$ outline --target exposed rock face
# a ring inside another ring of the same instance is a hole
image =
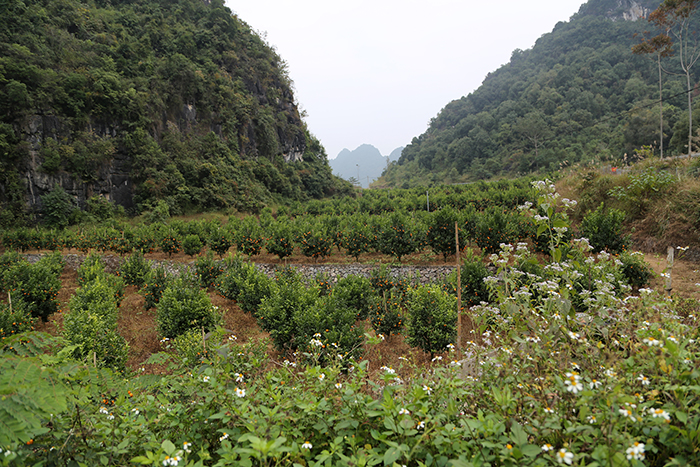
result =
[[[634,1],[630,1],[631,4],[627,10],[622,13],[624,21],[635,21],[641,18],[645,18],[649,15],[650,11]],[[623,0],[619,0],[618,3],[623,3]]]
[[[612,20],[634,21],[648,17],[652,10],[646,7],[634,0],[616,0],[617,8],[609,10],[608,15]]]
[[[83,207],[91,196],[101,196],[128,209],[133,207],[132,184],[129,177],[130,163],[128,156],[117,151],[112,159],[102,164],[94,177],[94,181],[86,182],[76,175],[61,171],[54,174],[49,174],[39,170],[42,160],[39,151],[48,137],[57,140],[70,138],[71,130],[62,119],[52,116],[32,116],[21,129],[22,139],[29,144],[29,157],[22,168],[26,190],[26,203],[30,208],[39,210],[41,206],[41,197],[51,191],[57,184],[74,198],[78,206]],[[91,125],[90,130],[100,136],[116,137],[119,131],[115,127],[104,123]]]
[[[112,159],[103,163],[92,177],[92,181],[84,181],[77,175],[61,171],[51,174],[39,170],[43,162],[40,151],[48,138],[58,141],[70,141],[73,129],[64,119],[54,116],[35,115],[28,118],[20,129],[22,140],[28,143],[29,156],[21,170],[26,188],[25,193],[26,205],[37,213],[42,209],[41,198],[58,185],[74,198],[77,206],[84,208],[88,199],[94,196],[100,196],[123,207],[128,210],[134,207],[134,184],[130,177],[131,169],[131,157],[118,148]],[[200,123],[221,137],[221,124],[210,118],[207,122],[199,122],[196,106],[186,103],[172,121],[164,118],[162,128],[156,128],[156,132],[160,133],[166,128],[174,129],[183,133],[201,130]],[[306,149],[305,135],[301,133],[289,135],[278,130],[277,135],[285,162],[291,163],[303,161],[303,154]],[[98,136],[116,138],[120,136],[120,129],[108,123],[100,122],[92,122],[86,130]],[[256,157],[259,151],[256,145],[256,133],[253,122],[249,122],[243,131],[249,137],[247,144],[242,144],[244,151],[249,156]]]

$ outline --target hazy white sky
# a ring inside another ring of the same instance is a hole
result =
[[[530,49],[539,37],[551,31],[558,21],[568,21],[585,0],[434,0],[426,1],[404,0],[226,0],[228,7],[255,30],[266,35],[266,40],[288,64],[291,78],[295,84],[297,102],[308,114],[306,121],[311,132],[321,140],[330,158],[335,158],[343,148],[353,150],[364,143],[374,145],[385,156],[399,146],[405,146],[427,129],[428,123],[446,104],[475,90],[488,74],[509,61],[513,49]]]

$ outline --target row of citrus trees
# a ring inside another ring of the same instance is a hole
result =
[[[363,296],[349,291],[364,288],[356,278],[329,288],[324,280],[306,287],[293,270],[280,270],[276,279],[265,278],[241,258],[230,257],[217,272],[195,264],[196,275],[171,278],[155,304],[159,330],[176,351],[153,355],[148,363],[170,365],[167,375],[119,375],[93,364],[94,352],[76,360],[66,342],[28,333],[11,339],[2,349],[0,392],[14,396],[0,400],[1,420],[21,420],[0,431],[3,465],[65,464],[104,465],[439,465],[462,466],[509,465],[697,465],[700,423],[698,306],[695,301],[671,300],[647,289],[632,289],[623,262],[606,252],[596,253],[586,239],[567,240],[567,217],[546,184],[536,209],[523,207],[542,231],[549,231],[548,260],[541,264],[526,244],[504,244],[488,259],[494,268],[481,282],[489,288],[489,300],[468,310],[476,330],[455,350],[453,336],[436,344],[434,361],[427,367],[417,367],[407,355],[395,368],[365,358],[342,336],[361,336],[338,309],[341,301]],[[216,326],[217,312],[207,303],[195,304],[205,285],[213,286],[256,315],[277,346],[290,351],[274,362],[267,353],[265,340],[239,343],[230,333]],[[443,287],[406,285],[406,335],[412,340],[412,323],[420,321],[419,305],[432,315],[426,325],[434,334],[441,324],[454,329],[455,313],[438,322],[434,310],[455,310],[455,301]],[[401,285],[380,272],[368,280],[376,295],[399,297]],[[144,291],[151,281],[138,255],[131,256],[120,278],[145,277]],[[82,288],[103,274],[86,264]],[[360,337],[362,345],[383,347],[375,332]],[[213,314],[211,325],[206,315],[182,317],[198,307]]]
[[[182,252],[195,257],[207,249],[222,257],[233,248],[246,256],[254,256],[266,251],[283,259],[297,253],[316,259],[330,256],[335,250],[358,260],[364,255],[375,252],[400,260],[409,255],[428,249],[445,260],[455,251],[455,224],[459,228],[461,249],[470,244],[478,246],[485,254],[497,252],[501,243],[531,242],[537,251],[546,252],[548,232],[538,232],[532,218],[524,215],[520,211],[491,208],[481,211],[469,209],[459,211],[448,206],[438,211],[417,213],[397,212],[375,216],[359,213],[342,217],[329,215],[291,218],[280,216],[275,218],[267,211],[258,218],[251,216],[242,219],[230,218],[224,226],[218,221],[176,221],[136,226],[120,223],[77,229],[56,230],[22,228],[5,231],[2,235],[2,244],[7,249],[24,252],[30,249],[57,251],[68,249],[76,249],[86,253],[93,249],[103,252],[111,251],[124,255],[136,250],[145,253],[160,251],[169,255]],[[603,212],[602,209],[587,215],[582,227],[582,234],[591,238],[594,243],[617,253],[624,249],[625,238],[620,232],[624,214],[614,210]]]
[[[414,212],[438,210],[448,206],[457,210],[470,209],[481,211],[495,207],[511,210],[533,198],[534,192],[528,177],[514,180],[502,180],[491,182],[480,181],[475,183],[462,185],[447,185],[428,188],[398,189],[384,190],[380,189],[364,190],[356,197],[330,198],[310,201],[305,203],[294,203],[282,209],[291,216],[308,215],[348,215],[359,212],[374,215],[398,211]]]
[[[515,212],[493,207],[483,212],[472,210],[457,211],[449,206],[438,211],[417,213],[399,212],[373,216],[361,213],[347,216],[327,215],[316,217],[273,217],[267,212],[258,218],[251,216],[242,219],[230,218],[225,225],[215,221],[174,221],[134,227],[118,223],[66,230],[20,228],[3,232],[2,243],[6,248],[19,251],[77,249],[84,252],[92,250],[111,251],[124,255],[135,249],[147,253],[158,251],[168,254],[183,252],[192,256],[197,255],[206,247],[222,256],[233,247],[241,253],[252,257],[265,251],[282,259],[290,256],[296,252],[311,258],[323,258],[331,255],[334,249],[356,259],[365,253],[376,252],[391,256],[400,261],[403,257],[429,248],[437,255],[446,257],[454,252],[455,223],[462,229],[463,243],[470,241],[491,252],[496,251],[500,242],[507,241],[520,241],[533,236],[532,222]]]

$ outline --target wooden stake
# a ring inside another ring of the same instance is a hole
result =
[[[462,349],[462,324],[461,301],[461,268],[459,240],[458,231],[459,233],[458,225],[457,221],[455,224],[456,253],[457,273],[457,315],[458,319],[457,340],[457,349],[460,353]]]

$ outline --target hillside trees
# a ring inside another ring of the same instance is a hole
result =
[[[695,25],[692,20],[699,4],[698,0],[665,0],[650,16],[648,20],[666,32],[665,42],[669,42],[668,34],[673,35],[676,39],[675,43],[678,48],[678,62],[686,80],[686,87],[688,107],[688,144],[687,149],[689,157],[692,152],[692,140],[693,134],[692,127],[692,119],[691,70],[700,58],[700,47],[695,36]]]
[[[539,149],[545,140],[552,135],[551,131],[541,112],[531,112],[518,120],[515,126],[517,132],[531,142],[535,152],[535,158],[531,164],[534,164],[539,158]]]
[[[668,35],[662,33],[650,38],[644,38],[640,44],[637,44],[632,47],[632,52],[636,54],[654,54],[656,58],[659,78],[659,119],[660,123],[659,134],[659,145],[660,157],[663,158],[664,138],[663,127],[664,129],[663,112],[663,88],[662,79],[663,73],[662,58],[668,57],[672,55],[672,41]]]
[[[631,47],[640,41],[633,34],[641,34],[647,23],[642,21],[613,21],[591,9],[583,9],[567,23],[559,23],[551,33],[543,35],[531,50],[514,52],[510,62],[487,76],[481,86],[470,94],[448,103],[431,122],[427,131],[414,139],[404,150],[398,163],[391,165],[378,183],[385,186],[406,188],[453,178],[454,170],[458,181],[473,181],[494,176],[553,170],[562,166],[594,160],[621,161],[624,156],[643,146],[660,147],[659,138],[660,116],[654,117],[646,108],[657,100],[659,89],[659,61],[663,69],[677,68],[676,59],[668,55],[667,40],[658,44],[659,57],[654,53],[656,66],[652,67],[642,57],[631,52]],[[664,144],[672,139],[682,112],[685,84],[674,78],[662,81]],[[693,68],[689,70],[691,81],[697,80],[698,70]],[[676,145],[669,147],[668,154],[677,154],[679,150]]]
[[[254,213],[268,203],[323,197],[342,192],[350,193],[350,185],[332,176],[323,148],[301,120],[286,67],[277,53],[246,24],[221,3],[181,0],[155,5],[145,1],[83,4],[75,0],[47,0],[38,4],[3,7],[3,26],[0,30],[0,144],[3,158],[0,176],[1,219],[5,224],[24,216],[25,187],[20,175],[30,168],[29,149],[38,151],[40,170],[55,180],[66,171],[75,181],[92,185],[105,178],[105,169],[114,163],[129,174],[128,184],[136,212],[148,211],[161,200],[167,201],[172,213],[231,208]],[[24,142],[30,132],[41,136]],[[288,164],[284,157],[302,159]],[[29,130],[28,121],[39,128]]]

